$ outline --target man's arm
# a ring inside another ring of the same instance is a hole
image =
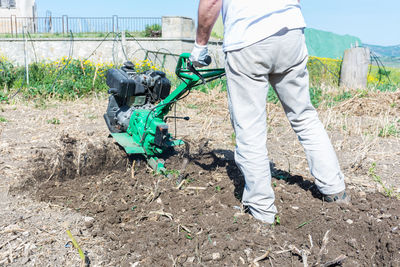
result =
[[[199,4],[198,13],[198,24],[196,38],[196,44],[203,46],[207,44],[211,34],[212,29],[219,15],[222,5],[222,0],[200,0]]]

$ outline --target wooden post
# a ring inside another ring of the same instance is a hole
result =
[[[367,84],[368,67],[370,63],[370,52],[369,48],[357,47],[345,50],[341,69],[340,82],[340,86],[342,86],[354,89],[362,89],[366,88]]]

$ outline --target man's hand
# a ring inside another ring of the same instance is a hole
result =
[[[202,67],[210,65],[210,58],[208,52],[207,44],[211,34],[212,29],[218,17],[222,4],[222,0],[200,0],[199,4],[198,13],[198,26],[196,36],[196,41],[190,59],[195,67]]]
[[[209,65],[210,63],[208,52],[208,49],[207,45],[198,45],[196,42],[191,53],[191,55],[189,59],[195,67],[204,67]]]

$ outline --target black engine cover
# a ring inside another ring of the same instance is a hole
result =
[[[141,84],[136,82],[134,79],[130,78],[127,73],[120,69],[111,69],[107,71],[106,83],[110,88],[108,92],[109,93],[115,96],[117,101],[120,106],[124,105],[131,96],[144,95],[146,91],[145,87]]]

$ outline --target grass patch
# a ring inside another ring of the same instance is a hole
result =
[[[395,124],[396,123],[386,124],[383,128],[382,127],[379,131],[378,137],[388,137],[392,136],[395,137],[399,137],[400,135],[400,129],[397,128]]]
[[[7,122],[9,121],[5,118],[6,117],[0,116],[0,117],[0,122],[4,123]]]
[[[59,60],[48,62],[43,62],[33,63],[29,65],[29,87],[25,82],[25,67],[15,66],[10,63],[4,58],[0,58],[0,87],[5,89],[0,91],[0,101],[7,102],[17,89],[15,88],[20,88],[19,95],[27,100],[32,99],[47,99],[52,98],[66,100],[71,100],[97,93],[106,93],[108,89],[106,82],[106,74],[109,69],[114,67],[112,64],[96,63],[86,60],[76,59],[71,59],[64,57]],[[155,66],[151,61],[147,60],[133,62],[138,73],[148,70],[159,70],[159,67]]]
[[[98,93],[106,93],[108,87],[106,84],[106,72],[111,68],[116,67],[111,64],[97,63],[86,60],[76,59],[70,59],[65,57],[55,61],[33,63],[29,65],[29,76],[30,86],[25,85],[25,67],[15,66],[4,57],[0,57],[0,89],[0,102],[8,102],[10,97],[20,88],[21,89],[18,95],[27,100],[34,99],[43,99],[47,100],[51,98],[70,100]],[[330,107],[353,97],[366,97],[370,91],[394,92],[400,88],[400,69],[391,69],[388,71],[391,83],[383,78],[379,79],[377,75],[383,75],[372,66],[369,76],[369,86],[367,90],[347,91],[337,89],[337,82],[331,78],[339,74],[341,61],[310,57],[307,67],[310,74],[310,96],[312,104],[317,108],[322,104]],[[205,85],[201,85],[193,89],[207,93],[211,90],[227,91],[227,86],[226,79],[223,78],[212,81]],[[142,72],[150,69],[157,70],[161,69],[152,62],[148,60],[134,62],[137,72]],[[274,90],[270,87],[268,92],[267,99],[269,103],[278,103],[279,99]],[[171,73],[167,72],[168,77],[171,81],[172,87],[175,87],[182,82]],[[158,31],[156,26],[149,25],[148,31]],[[324,88],[334,88],[328,91]],[[396,104],[397,103],[393,103],[393,108]],[[193,106],[188,108],[197,108]]]
[[[376,183],[377,183],[382,186],[383,190],[384,190],[383,194],[387,197],[395,197],[400,200],[400,194],[395,192],[394,188],[393,186],[389,188],[383,182],[381,178],[376,172],[376,164],[374,161],[369,169],[368,174]]]
[[[56,118],[54,118],[47,120],[48,125],[49,124],[58,125],[60,124],[60,120]]]

